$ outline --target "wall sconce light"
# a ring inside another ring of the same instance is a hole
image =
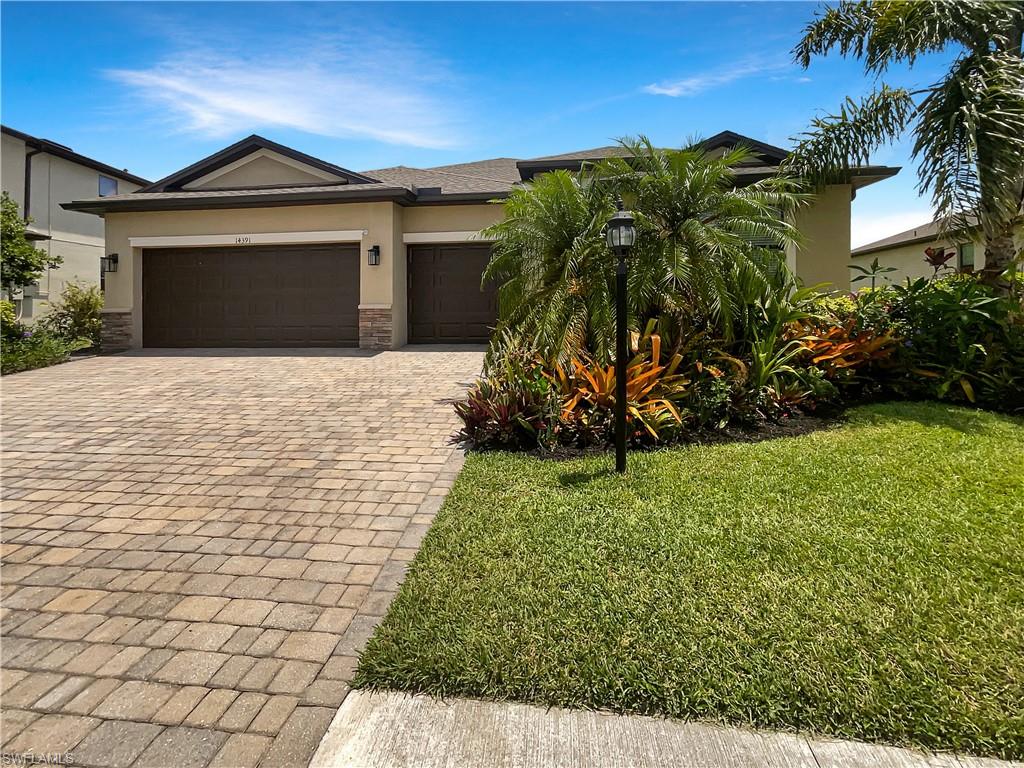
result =
[[[367,251],[368,259],[368,265],[372,266],[376,266],[380,265],[380,245],[374,245]]]
[[[117,272],[119,257],[117,253],[112,253],[100,259],[101,272],[106,273],[110,273]]]

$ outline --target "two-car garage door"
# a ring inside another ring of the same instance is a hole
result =
[[[290,246],[257,246],[144,250],[143,255],[143,344],[148,347],[335,347],[358,346],[359,246],[352,243]]]

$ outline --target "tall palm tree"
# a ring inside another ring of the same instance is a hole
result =
[[[751,297],[760,296],[788,278],[781,250],[799,239],[788,215],[806,200],[792,181],[779,176],[737,187],[735,167],[752,161],[755,155],[744,147],[713,157],[696,144],[680,150],[659,149],[644,139],[620,141],[626,157],[607,160],[574,174],[562,171],[545,174],[511,193],[505,204],[505,219],[484,232],[495,241],[494,252],[483,279],[499,284],[500,326],[526,334],[542,352],[563,359],[584,349],[602,361],[610,359],[614,344],[615,259],[605,244],[604,227],[615,208],[615,197],[620,194],[635,215],[638,237],[630,257],[628,302],[631,328],[638,331],[651,317],[660,321],[663,331],[678,338],[680,332],[705,330],[729,340],[748,315],[744,310]]]
[[[807,68],[813,58],[835,50],[863,61],[867,73],[881,78],[893,63],[905,62],[913,66],[920,56],[955,49],[957,56],[941,80],[916,92],[883,84],[859,103],[849,98],[836,114],[814,120],[788,162],[796,172],[824,184],[847,172],[851,164],[866,163],[869,153],[909,131],[914,137],[913,154],[918,163],[919,191],[931,195],[937,220],[951,235],[963,237],[979,226],[985,242],[985,270],[993,282],[1016,259],[1013,230],[1021,224],[1024,201],[1024,62],[1021,55],[1024,36],[1024,4],[1015,0],[846,0],[816,15],[793,52],[798,63]]]

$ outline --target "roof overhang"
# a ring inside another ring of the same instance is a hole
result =
[[[330,190],[276,192],[271,190],[262,193],[236,194],[184,193],[177,196],[167,196],[161,193],[148,194],[139,192],[116,199],[97,198],[60,204],[63,209],[100,215],[111,213],[155,211],[173,211],[278,207],[335,204],[343,203],[392,202],[401,206],[481,204],[506,197],[508,192],[444,194],[420,194],[403,187],[378,185],[343,186]]]
[[[49,140],[36,137],[6,126],[0,126],[0,132],[22,141],[28,146],[39,152],[58,157],[88,168],[98,171],[102,174],[129,182],[144,187],[150,184],[149,180],[143,178],[80,154],[66,146]]]
[[[850,169],[849,174],[850,182],[855,192],[859,189],[894,176],[900,172],[903,167],[879,166],[864,166]]]

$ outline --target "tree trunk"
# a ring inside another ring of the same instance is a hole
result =
[[[985,248],[985,265],[983,269],[983,275],[986,282],[995,285],[1002,285],[1000,276],[1010,265],[1017,255],[1014,240],[1012,226],[1008,226],[1001,231],[986,239]]]
[[[1006,291],[1010,285],[1000,277],[1019,255],[1014,242],[1014,225],[1020,223],[1024,206],[1024,162],[1015,173],[1001,179],[995,184],[995,180],[986,180],[984,170],[988,165],[985,161],[987,141],[1001,141],[997,136],[989,137],[983,132],[978,137],[978,172],[981,194],[979,220],[985,239],[985,265],[981,273],[984,282]],[[1006,30],[1006,44],[996,46],[1002,52],[1020,58],[1024,39],[1024,22],[1017,18]],[[998,205],[992,197],[1006,197],[1007,205]]]

